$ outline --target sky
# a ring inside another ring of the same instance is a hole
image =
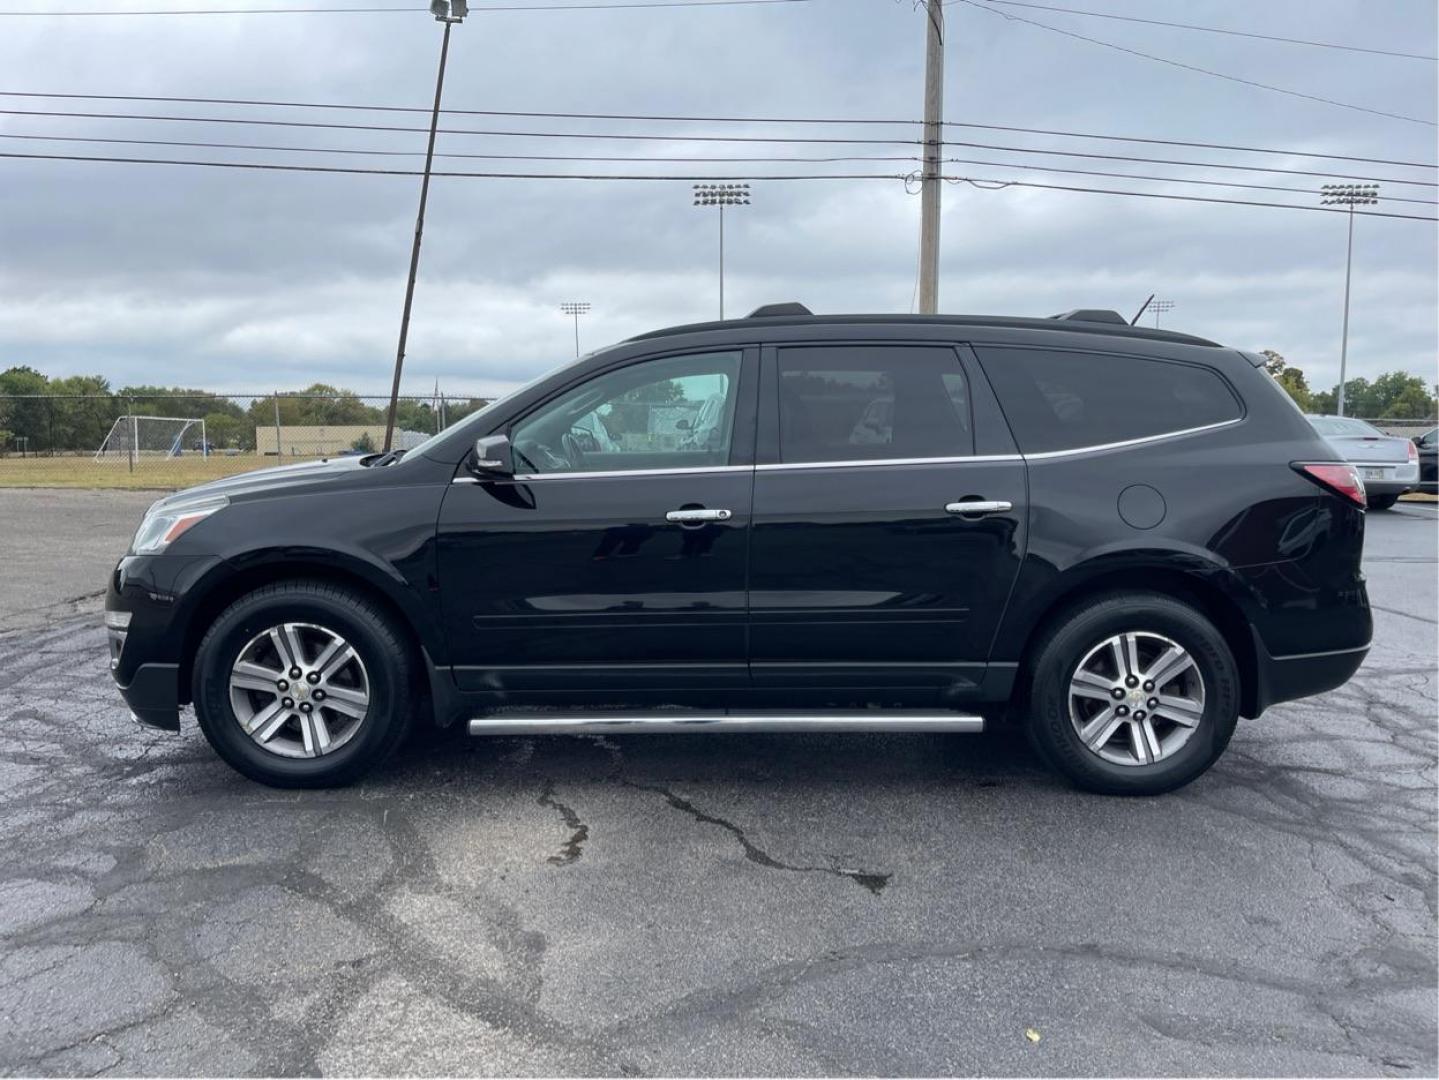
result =
[[[1436,151],[1436,63],[1051,11],[1057,6],[1433,57],[1437,18],[1432,0],[1032,0],[1045,7],[948,2],[944,114],[951,122],[1258,147],[1267,154],[948,127],[946,156],[987,163],[946,165],[952,176],[1317,206],[1319,184],[1354,176],[1382,178],[1379,211],[1435,217],[1435,170]],[[370,394],[388,391],[419,192],[419,178],[0,158],[0,368],[25,363],[53,376],[100,373],[115,386],[145,383],[251,394],[327,382]],[[1338,381],[1346,241],[1345,215],[958,182],[943,186],[940,311],[1041,316],[1083,306],[1134,312],[1151,292],[1175,303],[1161,323],[1243,349],[1276,349],[1321,389]],[[692,206],[691,182],[440,177],[432,183],[403,389],[495,395],[574,355],[573,327],[560,302],[589,301],[579,329],[585,351],[658,327],[712,318],[718,313],[717,212]],[[653,9],[485,11],[485,7],[602,0],[472,0],[471,16],[453,30],[444,101],[448,109],[730,117],[918,119],[922,103],[925,15],[909,0],[839,0]],[[2,12],[408,6],[409,0],[0,0],[0,89],[9,94],[103,94],[428,107],[442,31],[426,12],[23,16]],[[818,313],[911,311],[915,301],[920,198],[903,178],[918,162],[556,162],[437,157],[437,170],[751,177],[752,204],[725,214],[726,313],[734,317],[766,302],[799,300]],[[420,128],[401,132],[0,113],[0,153],[70,154],[417,170],[423,162],[425,113],[6,96],[0,109],[160,115]],[[634,157],[913,157],[916,127],[450,116],[441,128],[562,133],[564,137],[440,134],[438,153]],[[1405,370],[1436,382],[1436,223],[1375,217],[1355,221],[1349,377]],[[66,136],[398,151],[387,156],[54,141]],[[1057,167],[1297,188],[1283,191],[1178,184],[1048,171]],[[1120,51],[1124,49],[1358,107],[1309,100]],[[1201,162],[1200,167],[1025,153],[1039,149]],[[881,140],[862,143],[714,142],[715,136]],[[580,134],[686,135],[681,142],[576,138]],[[885,179],[757,179],[814,173],[879,174]],[[1220,164],[1321,174],[1224,170]],[[1335,161],[1317,153],[1402,163]]]

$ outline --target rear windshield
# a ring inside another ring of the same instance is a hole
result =
[[[980,350],[981,359],[1015,436],[1025,454],[1079,449],[1174,433],[1239,419],[1242,407],[1227,383],[1212,370],[1196,365],[1126,355],[990,346]]]
[[[1347,417],[1335,417],[1307,416],[1306,418],[1318,434],[1325,437],[1351,437],[1382,436],[1381,432],[1364,421]]]

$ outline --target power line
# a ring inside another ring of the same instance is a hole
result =
[[[437,152],[434,157],[450,159],[574,163],[640,164],[659,163],[702,165],[719,164],[825,164],[867,162],[891,162],[914,163],[922,160],[916,155],[772,156],[760,157],[622,156],[508,154]],[[29,141],[154,146],[271,152],[387,157],[422,157],[423,151],[277,145],[202,141],[141,139],[7,133],[0,132],[0,138]],[[943,163],[973,165],[1061,174],[1108,177],[1162,183],[1198,185],[1314,195],[1314,189],[1187,177],[1161,176],[1070,168],[1061,166],[960,158],[945,158]],[[1435,205],[1434,199],[1386,196],[1385,201]]]
[[[861,138],[688,135],[656,135],[621,133],[518,131],[453,128],[438,128],[439,133],[448,134],[510,137],[645,141],[776,143],[895,145],[919,145],[919,139],[879,139]],[[428,128],[408,126],[308,121],[288,121],[252,118],[210,117],[45,110],[0,109],[0,115],[12,115],[224,124],[319,129],[419,133],[428,133]]]
[[[488,110],[444,108],[441,114],[539,119],[814,125],[919,125],[915,119],[716,116],[543,111]],[[1439,168],[1439,164],[1324,153],[1306,150],[1117,135],[944,120],[944,126],[1052,136],[1253,153],[1261,153],[1431,169]],[[428,114],[428,109],[417,107],[256,99],[112,94],[0,91],[0,97],[38,98],[76,100],[131,101],[158,103],[220,105]]]
[[[1023,0],[986,0],[986,2],[1008,7],[1020,7],[1076,15],[1152,25],[1291,44],[1325,48],[1394,57],[1431,61],[1439,60],[1437,56],[1394,51],[1306,39],[1302,39],[1193,24],[1173,22],[1111,13],[1084,10],[1027,2]]]
[[[1302,99],[1407,122],[1433,127],[1439,126],[1433,121],[1358,105],[1259,82],[1134,49],[1101,39],[1091,37],[997,9],[977,0],[958,0],[961,2],[1004,19],[1023,23],[1068,37],[1204,75]]]
[[[760,157],[715,156],[711,157],[651,156],[615,156],[496,154],[453,152],[436,152],[436,158],[612,163],[641,162],[706,164],[711,162],[728,163],[767,163],[915,162],[921,159],[913,155],[772,156]],[[422,157],[423,151],[290,146],[199,141],[139,139],[106,137],[38,135],[0,132],[0,138],[37,141],[163,146],[284,152],[316,153],[392,157]]]
[[[638,142],[733,143],[776,145],[794,144],[920,146],[919,139],[879,139],[875,138],[660,134],[523,131],[452,128],[440,128],[443,134],[550,139],[612,140]],[[1054,150],[952,140],[947,145],[1005,152],[1221,169],[1225,170],[1373,181],[1414,186],[1436,187],[1433,182],[1268,166],[1200,162],[1064,150]],[[427,127],[225,117],[209,117],[46,110],[0,109],[0,115],[8,115],[201,123],[330,130],[427,133]]]
[[[908,180],[909,175],[876,173],[749,175],[627,174],[436,171],[431,176],[465,179],[686,182],[699,181],[737,181]],[[419,170],[413,170],[244,162],[225,162],[193,160],[20,153],[0,151],[0,158],[81,162],[162,165],[309,173],[398,176],[412,177],[422,175]],[[943,175],[943,180],[953,183],[992,184],[998,188],[1025,187],[1204,203],[1235,205],[1327,213],[1350,213],[1348,209],[1341,210],[1329,207],[1160,193]],[[1439,221],[1439,217],[1371,211],[1355,215],[1407,220]]]
[[[69,17],[252,15],[338,14],[379,14],[423,12],[429,10],[423,6],[383,7],[236,8],[192,9],[68,10],[35,11],[0,10],[0,16]],[[557,3],[545,4],[487,5],[472,9],[471,14],[497,12],[672,9],[741,6],[760,6],[807,3],[814,0],[630,0],[630,2],[606,2],[586,4]]]

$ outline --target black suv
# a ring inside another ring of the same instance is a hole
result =
[[[1370,643],[1371,619],[1361,570],[1365,490],[1252,356],[1190,335],[1131,327],[1112,311],[1078,311],[1051,319],[811,315],[798,305],[778,305],[742,319],[643,334],[545,376],[408,452],[273,468],[208,484],[156,502],[114,573],[107,600],[113,674],[137,720],[174,731],[188,701],[216,752],[245,775],[276,786],[317,786],[351,781],[385,757],[413,724],[467,724],[471,734],[744,730],[972,731],[1004,719],[1022,725],[1042,758],[1084,787],[1111,793],[1160,793],[1195,779],[1221,755],[1240,716],[1340,685],[1358,669]]]

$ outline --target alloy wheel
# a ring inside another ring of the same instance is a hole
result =
[[[353,738],[368,714],[371,700],[369,675],[357,651],[339,633],[317,624],[292,622],[274,626],[256,636],[238,653],[229,677],[230,704],[242,728],[255,743],[267,751],[284,757],[313,758],[333,753]]]
[[[1088,750],[1109,763],[1125,766],[1149,766],[1170,758],[1186,744],[1202,720],[1205,707],[1204,681],[1192,656],[1174,640],[1154,632],[1136,631],[1113,635],[1098,644],[1083,657],[1071,677],[1068,692],[1069,717],[1076,733]]]

